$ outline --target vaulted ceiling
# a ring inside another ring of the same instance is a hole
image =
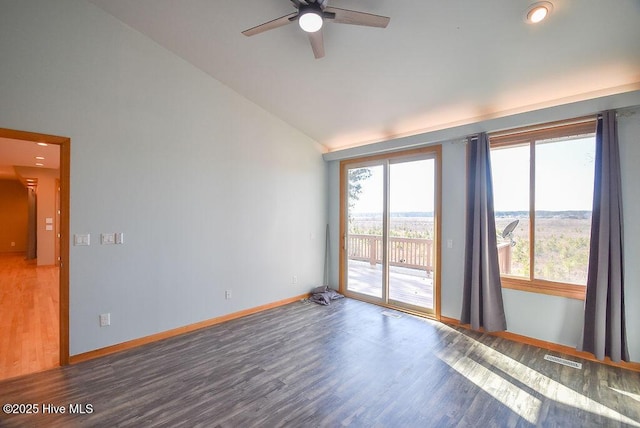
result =
[[[289,0],[234,1],[230,0],[89,0],[94,4],[202,70],[323,145],[330,151],[554,105],[640,89],[640,0],[551,0],[554,8],[548,19],[535,26],[524,21],[525,12],[533,0],[445,0],[329,0],[330,6],[388,16],[392,19],[386,29],[329,23],[323,27],[326,56],[315,60],[306,35],[295,23],[250,37],[240,34],[243,30],[296,11]]]

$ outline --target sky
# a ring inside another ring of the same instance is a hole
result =
[[[434,212],[434,188],[435,162],[432,158],[415,161],[390,164],[390,202],[391,212]],[[370,167],[372,175],[369,179],[362,181],[362,192],[353,209],[353,213],[381,213],[383,201],[383,166]]]
[[[551,144],[537,144],[536,149],[536,210],[560,211],[573,210],[591,210],[592,206],[595,147],[595,139],[591,137],[558,142]],[[493,150],[491,157],[494,188],[494,207],[496,211],[529,211],[529,147],[525,146]],[[390,165],[390,198],[391,212],[434,212],[434,185],[435,163],[433,158]],[[382,213],[383,166],[370,167],[372,175],[369,179],[362,181],[362,193],[353,208],[353,213]]]
[[[535,206],[536,210],[555,211],[578,210],[592,210],[595,150],[595,137],[563,141],[551,144],[536,144],[536,195]],[[492,150],[491,158],[494,189],[494,207],[496,211],[529,211],[529,146],[495,150]]]

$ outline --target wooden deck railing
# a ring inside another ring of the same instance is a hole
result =
[[[391,237],[389,240],[390,249],[389,254],[389,264],[393,266],[398,266],[417,269],[423,269],[429,272],[433,272],[433,241],[429,239],[405,238]],[[382,262],[382,237],[378,235],[357,235],[353,234],[348,236],[349,259],[363,261],[367,261],[373,266]],[[511,273],[511,245],[508,243],[498,243],[498,253],[500,272],[508,274]]]
[[[389,240],[390,247],[389,254],[389,264],[393,266],[399,266],[418,269],[423,269],[427,271],[433,271],[433,241],[428,239],[406,238],[391,237]],[[349,259],[364,261],[369,261],[371,265],[382,263],[382,237],[378,235],[348,235]]]
[[[512,245],[508,241],[503,243],[498,243],[497,247],[498,249],[498,255],[500,271],[503,274],[511,274],[512,252]]]

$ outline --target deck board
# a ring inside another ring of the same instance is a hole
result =
[[[389,296],[391,300],[431,310],[433,309],[433,280],[430,274],[424,269],[420,269],[391,266],[389,270]],[[371,265],[370,263],[350,259],[348,263],[348,290],[379,298],[382,296],[382,264]]]

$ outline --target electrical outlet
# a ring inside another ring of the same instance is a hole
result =
[[[106,313],[104,314],[100,314],[99,319],[100,325],[101,327],[105,327],[110,325],[110,313]]]
[[[231,300],[232,296],[231,290],[226,290],[225,293],[225,299],[229,300],[230,298]]]
[[[295,275],[293,275],[292,278],[292,284],[294,284],[294,285],[298,283],[298,277]]]

